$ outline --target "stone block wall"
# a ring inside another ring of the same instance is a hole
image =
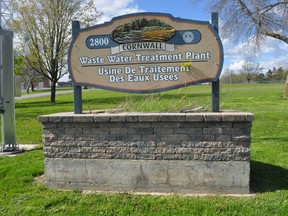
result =
[[[40,116],[39,120],[43,125],[43,132],[45,163],[45,173],[48,186],[53,188],[72,189],[77,189],[124,191],[194,193],[249,193],[251,128],[254,114],[239,112],[223,112],[221,113],[125,113],[111,114],[107,113],[91,114],[80,114],[66,113]]]

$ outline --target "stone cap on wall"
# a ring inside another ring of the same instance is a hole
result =
[[[111,113],[103,112],[91,114],[89,113],[79,114],[75,114],[72,112],[58,113],[47,115],[43,115],[38,117],[38,121],[43,123],[70,122],[168,122],[230,122],[252,122],[254,119],[254,114],[248,112],[228,111],[223,112],[210,112],[188,113],[167,113],[129,112]]]

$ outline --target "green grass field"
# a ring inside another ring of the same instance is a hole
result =
[[[0,157],[0,215],[218,215],[287,215],[288,209],[288,100],[282,99],[284,84],[267,84],[263,85],[221,85],[221,109],[247,111],[255,114],[252,131],[251,158],[251,190],[257,195],[250,197],[197,196],[189,197],[173,195],[169,196],[134,195],[125,193],[117,194],[89,194],[78,191],[60,191],[47,189],[43,184],[37,183],[33,179],[44,173],[43,159],[43,151],[39,149],[12,157]],[[183,89],[149,95],[136,95],[100,90],[93,90],[83,93],[83,110],[123,108],[129,111],[160,111],[167,112],[178,111],[184,108],[193,108],[202,107],[207,110],[211,110],[211,86],[207,85],[193,86]],[[41,124],[37,122],[38,115],[60,112],[73,112],[73,95],[58,95],[56,105],[49,104],[49,97],[16,101],[16,131],[18,143],[42,143],[42,133]]]

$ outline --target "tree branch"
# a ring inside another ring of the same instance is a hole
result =
[[[274,32],[267,31],[266,29],[262,28],[261,23],[258,22],[253,15],[253,14],[242,0],[237,0],[237,1],[240,5],[241,6],[244,13],[249,16],[252,22],[253,22],[257,29],[259,33],[260,33],[266,36],[272,37],[276,39],[278,39],[286,43],[288,43],[288,37],[287,37],[284,35]]]

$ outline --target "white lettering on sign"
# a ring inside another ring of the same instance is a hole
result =
[[[91,47],[95,47],[107,45],[109,44],[109,38],[107,37],[102,37],[98,38],[90,38],[89,41],[89,46]]]
[[[110,62],[108,63],[120,63],[131,62],[132,60],[132,56],[123,56],[109,55],[111,56],[107,56],[108,61]]]
[[[109,83],[139,82],[147,82],[154,81],[158,82],[165,81],[171,82],[176,81],[180,79],[180,73],[185,72],[191,72],[191,66],[181,66],[183,62],[190,61],[188,62],[199,61],[208,61],[210,58],[210,51],[199,52],[191,51],[187,51],[184,53],[181,52],[169,54],[160,54],[158,53],[146,55],[138,52],[133,55],[124,56],[126,55],[111,55],[90,57],[86,56],[79,57],[79,60],[83,67],[98,66],[97,71],[98,75],[102,76],[106,76]],[[125,44],[126,49],[132,49],[137,48],[137,44]],[[167,66],[163,66],[163,64],[174,63],[178,61],[180,65]],[[134,67],[133,66],[133,62],[143,63]],[[144,48],[152,45],[150,45],[143,43]],[[154,62],[158,64],[153,66],[149,65]],[[156,45],[161,43],[154,43],[156,49]],[[105,65],[105,58],[107,63]]]
[[[128,75],[127,78],[128,76],[128,80],[126,81],[131,82],[149,82],[150,80],[150,76],[148,75]]]
[[[101,75],[115,75],[119,74],[118,75],[122,74],[122,70],[119,68],[113,68],[107,67],[109,68],[99,67],[98,70],[98,74]]]
[[[136,72],[136,68],[133,68],[128,66],[126,67],[125,68],[125,74],[131,74],[131,73],[135,74]]]
[[[153,74],[153,77],[154,81],[176,81],[180,78],[179,77],[178,75],[169,75],[157,74]]]
[[[158,53],[151,55],[143,55],[139,53],[137,54],[135,54],[136,60],[139,62],[143,62],[148,61],[146,62],[163,61],[177,61],[182,60],[182,53],[174,54],[156,54]]]
[[[208,60],[210,59],[210,55],[209,51],[207,51],[202,53],[198,53],[193,51],[194,52],[186,52],[185,56],[187,61],[188,60],[190,59],[193,60]]]
[[[122,76],[118,76],[110,75],[109,78],[109,83],[115,83],[113,82],[120,83],[125,81],[125,78]]]
[[[141,74],[146,73],[172,73],[185,72],[189,72],[190,70],[190,68],[189,67],[173,66],[159,66],[159,65],[148,67],[143,65],[139,65],[140,72]]]
[[[105,61],[103,57],[99,57],[98,56],[94,57],[79,57],[79,60],[82,65],[88,64],[86,65],[93,64],[103,64]]]

